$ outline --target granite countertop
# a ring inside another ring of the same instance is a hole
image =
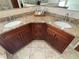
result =
[[[24,13],[33,11],[35,7],[29,7],[25,8],[17,8],[8,10],[0,11],[0,18],[8,17],[11,16]]]
[[[22,17],[17,18],[16,20],[22,21],[21,22],[21,24],[17,25],[19,26],[8,28],[4,28],[4,25],[8,23],[7,21],[0,23],[0,34],[3,33],[4,33],[11,30],[24,25],[32,22],[36,22],[37,23],[38,22],[47,23],[56,27],[60,29],[61,29],[60,27],[53,23],[57,20],[54,19],[56,18],[50,15],[43,16],[37,17],[32,14],[27,15],[29,14],[27,14],[25,15]],[[72,25],[72,28],[68,29],[62,29],[63,30],[66,32],[67,32],[75,36],[77,36],[75,35],[79,36],[79,28],[74,26],[75,25],[70,24]]]
[[[29,8],[16,9],[5,11],[0,12],[1,16],[0,14],[0,18],[3,18],[11,16],[15,15],[13,16],[25,13],[27,14],[22,17],[17,18],[16,20],[18,20],[22,22],[22,23],[17,26],[10,28],[4,28],[4,25],[10,22],[11,21],[0,22],[0,34],[4,33],[8,31],[16,28],[20,26],[24,26],[22,25],[27,24],[31,22],[41,22],[50,24],[56,27],[61,29],[60,27],[53,23],[57,20],[54,19],[57,18],[51,15],[47,15],[44,17],[35,17],[35,16],[31,14],[32,15],[28,15],[27,13],[35,10],[36,7],[27,7]],[[77,27],[74,25],[70,23],[68,23],[72,25],[72,28],[68,29],[62,29],[63,30],[66,32],[67,32],[75,36],[79,36],[79,27]],[[54,8],[46,7],[48,12],[54,14],[52,13],[57,14],[59,14],[55,16],[57,16],[61,14],[62,13],[64,16],[65,12],[63,9],[61,12],[58,12],[59,10]],[[52,12],[52,10],[53,10],[53,11]],[[76,13],[75,12],[75,14],[76,14]]]

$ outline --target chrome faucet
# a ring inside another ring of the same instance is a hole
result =
[[[11,16],[7,17],[7,21],[9,21],[7,22],[15,20],[15,17],[14,16]]]
[[[8,22],[11,21],[11,17],[10,16],[6,18],[7,23]]]
[[[64,19],[66,22],[69,21],[69,13],[66,13],[65,17],[64,15]]]

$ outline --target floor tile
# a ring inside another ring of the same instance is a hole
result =
[[[29,59],[29,57],[31,53],[31,48],[28,48],[24,47],[24,48],[17,52],[14,56],[15,59]]]
[[[71,45],[67,47],[65,51],[64,50],[63,54],[61,54],[56,50],[49,45],[48,44],[48,43],[42,40],[35,40],[29,45],[27,46],[29,47],[26,46],[19,51],[14,55],[14,59],[79,59],[79,52],[75,51],[71,46]]]
[[[45,52],[43,48],[32,48],[32,51],[30,55],[30,59],[46,59],[45,54]]]
[[[44,48],[45,47],[45,43],[47,43],[43,40],[35,40],[31,43],[30,47],[33,48]]]

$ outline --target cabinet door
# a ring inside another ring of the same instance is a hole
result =
[[[47,28],[48,36],[47,35],[48,39],[47,40],[49,44],[61,53],[62,53],[71,42],[73,39],[75,37],[59,29],[54,27],[55,26],[48,25],[48,30]]]
[[[75,50],[79,52],[79,44],[75,49]]]
[[[48,28],[48,37],[47,41],[50,45],[61,53],[63,52],[70,42],[65,41],[68,40],[68,39],[62,36],[61,37],[61,33],[60,36],[58,33],[57,35],[58,31],[57,33],[52,29]]]
[[[13,8],[19,8],[18,0],[11,0],[11,1]]]
[[[67,41],[64,41],[67,39],[61,36],[56,34],[55,38],[52,43],[53,47],[59,51],[61,53],[64,51],[69,44]]]
[[[1,39],[2,43],[2,46],[6,49],[9,51],[7,52],[14,53],[20,49],[23,45],[23,44],[20,37],[18,33],[10,33],[12,32],[4,34],[1,38],[3,39]]]
[[[22,30],[20,32],[21,37],[24,44],[25,45],[26,45],[32,41],[32,39],[31,28],[29,24],[24,27],[21,27]]]
[[[54,43],[52,42],[55,38],[55,34],[52,29],[48,28],[47,31],[47,40],[46,38],[47,42]]]
[[[45,39],[46,38],[47,28],[46,24],[44,23],[35,23],[33,24],[32,25],[32,31],[33,39]]]
[[[31,30],[29,25],[30,24],[26,25],[23,26],[10,31],[1,35],[1,42],[0,42],[4,48],[8,50],[10,53],[14,53],[23,47],[27,44],[31,42],[32,40]]]

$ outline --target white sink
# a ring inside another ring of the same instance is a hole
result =
[[[20,24],[22,22],[20,21],[12,21],[14,22],[10,22],[4,25],[6,26],[3,27],[7,28],[14,27]]]
[[[54,23],[62,29],[71,28],[73,27],[69,24],[65,22],[61,21],[57,21]]]

